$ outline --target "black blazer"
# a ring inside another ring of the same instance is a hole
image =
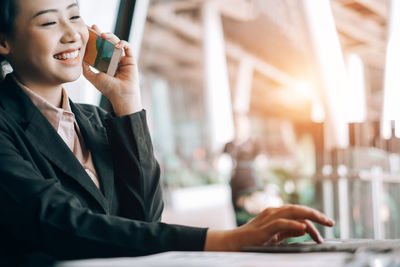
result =
[[[0,262],[19,263],[46,258],[55,260],[100,257],[137,256],[171,250],[203,250],[207,229],[164,224],[160,222],[163,206],[160,184],[160,168],[154,156],[144,111],[121,117],[116,117],[95,106],[70,103],[71,107],[86,143],[91,152],[94,163],[101,185],[101,192],[94,184],[72,152],[38,109],[17,85],[9,74],[0,85],[0,231]]]

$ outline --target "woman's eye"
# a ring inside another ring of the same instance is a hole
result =
[[[56,24],[56,22],[48,22],[46,23],[40,25],[42,26],[48,26]]]
[[[77,16],[73,16],[69,19],[73,20],[76,20],[80,18],[80,16],[78,15]]]

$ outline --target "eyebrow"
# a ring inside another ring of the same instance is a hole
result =
[[[46,9],[48,10],[44,10],[40,11],[33,16],[32,19],[46,13],[57,12],[59,11],[56,9]],[[71,4],[66,8],[67,10],[72,8],[76,6],[77,8],[78,6],[78,4],[76,3],[72,3],[74,4]]]

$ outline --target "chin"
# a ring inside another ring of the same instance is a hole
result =
[[[79,79],[82,73],[82,68],[79,68],[81,69],[75,71],[71,71],[63,73],[64,75],[61,76],[60,79],[62,82],[63,83],[73,82]]]

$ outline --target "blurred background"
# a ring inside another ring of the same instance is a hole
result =
[[[89,25],[96,24],[104,31],[113,32],[123,39],[129,40],[135,50],[140,72],[142,95],[157,158],[161,166],[165,205],[163,221],[222,229],[228,229],[244,223],[263,209],[290,203],[307,205],[319,209],[336,220],[335,228],[322,230],[325,237],[350,238],[400,238],[400,144],[399,140],[400,90],[400,0],[134,0],[128,1],[86,0],[80,2],[83,17]],[[75,83],[66,85],[72,100],[100,105],[109,110],[109,103],[82,78]]]

